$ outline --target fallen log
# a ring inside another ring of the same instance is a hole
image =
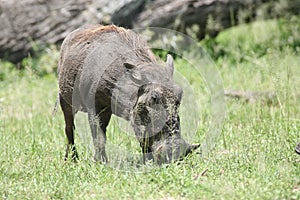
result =
[[[254,91],[248,91],[230,90],[225,90],[224,93],[225,96],[228,97],[236,99],[241,100],[248,103],[255,103],[259,101],[263,103],[264,104],[270,105],[274,105],[278,104],[278,100],[276,92],[272,91],[264,91],[262,92],[258,91],[252,92]]]

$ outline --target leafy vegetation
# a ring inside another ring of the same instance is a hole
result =
[[[269,104],[262,102],[247,103],[236,99],[226,98],[227,111],[221,134],[216,144],[216,148],[205,157],[195,153],[179,164],[151,168],[146,172],[137,173],[113,169],[91,161],[91,154],[85,143],[77,132],[76,142],[81,158],[78,163],[64,162],[63,157],[65,147],[64,122],[60,110],[54,118],[51,114],[57,94],[57,81],[54,73],[59,53],[54,48],[37,58],[28,58],[22,64],[25,70],[17,71],[12,64],[2,61],[0,67],[0,197],[4,199],[198,199],[300,199],[300,156],[294,153],[294,148],[300,140],[300,72],[299,68],[300,54],[300,17],[294,17],[289,20],[283,19],[257,22],[232,28],[222,32],[216,39],[205,38],[201,43],[216,63],[223,80],[224,88],[243,91],[275,91],[277,103]],[[108,131],[109,139],[116,144],[120,144],[134,151],[140,150],[134,137],[126,137],[118,127],[115,119],[110,123]],[[194,88],[201,88],[207,98],[200,99],[201,103],[211,98],[205,88],[205,81],[197,79],[186,66],[188,62],[177,57],[176,64],[177,70],[187,78]],[[201,108],[201,121],[197,135],[193,142],[202,141],[209,126],[207,108]]]

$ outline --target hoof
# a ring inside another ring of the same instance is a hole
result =
[[[108,162],[108,161],[105,151],[96,151],[94,155],[94,161],[98,163],[105,164]]]
[[[79,160],[79,157],[76,149],[74,145],[71,147],[72,156],[71,157],[72,162],[76,162],[75,163]],[[65,157],[64,160],[67,161],[68,161],[69,150],[69,146],[67,146],[66,151]]]

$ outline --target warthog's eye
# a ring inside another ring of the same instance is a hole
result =
[[[148,90],[146,83],[145,85],[142,85],[138,90],[138,95],[139,97],[148,92],[149,88]]]
[[[157,92],[152,92],[151,97],[152,101],[154,104],[158,104],[160,100],[161,96],[162,95]]]

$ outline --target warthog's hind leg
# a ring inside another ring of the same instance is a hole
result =
[[[60,95],[60,104],[64,115],[65,125],[65,133],[67,137],[68,142],[66,147],[65,160],[67,160],[69,151],[70,151],[71,148],[72,154],[72,160],[75,161],[78,159],[78,155],[74,144],[74,127],[75,129],[74,122],[74,116],[71,105],[69,105]]]

